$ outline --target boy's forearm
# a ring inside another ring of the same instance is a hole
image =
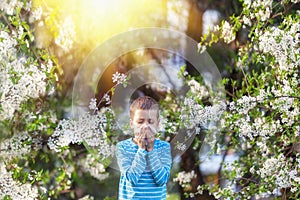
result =
[[[125,176],[126,179],[134,185],[138,182],[140,177],[145,169],[146,165],[146,156],[147,152],[143,149],[139,149],[136,154],[133,161],[129,158],[128,159],[128,154],[123,150],[118,149],[119,153],[118,152],[117,157],[119,164],[121,173]]]
[[[170,175],[170,171],[172,160],[170,150],[169,148],[166,148],[163,154],[161,154],[155,150],[148,152],[148,156],[147,160],[149,164],[152,174],[155,180],[158,185],[162,185],[166,183],[168,180]]]

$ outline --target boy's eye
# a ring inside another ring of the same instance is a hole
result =
[[[151,119],[150,118],[149,123],[153,124],[151,123],[153,123],[155,122]]]

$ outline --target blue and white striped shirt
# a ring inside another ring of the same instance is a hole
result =
[[[140,148],[132,141],[132,138],[119,142],[117,145],[116,155],[121,174],[119,185],[119,200],[139,200],[143,199],[161,200],[166,199],[166,184],[169,178],[170,174],[170,170],[172,162],[171,152],[169,143],[158,139],[154,139],[154,149],[150,152]]]

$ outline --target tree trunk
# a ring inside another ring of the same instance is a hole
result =
[[[203,176],[200,171],[198,161],[199,161],[198,156],[199,158],[199,149],[194,150],[191,145],[188,149],[181,157],[181,169],[187,172],[194,170],[195,174],[196,172],[197,177],[192,180],[191,183],[191,187],[188,192],[190,192],[194,193],[197,191],[197,187],[200,185],[204,184]],[[204,191],[202,195],[198,195],[194,197],[190,197],[188,198],[184,196],[184,191],[181,187],[180,189],[181,195],[181,199],[192,200],[192,199],[203,200],[214,200],[216,199],[212,196],[208,194],[208,191]]]

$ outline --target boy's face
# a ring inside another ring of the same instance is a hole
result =
[[[157,132],[159,124],[158,115],[157,110],[153,109],[147,110],[137,109],[134,113],[133,119],[130,120],[130,124],[131,128],[133,128],[135,136],[139,135],[140,133],[145,131],[149,132],[150,131],[153,135],[154,136]]]

